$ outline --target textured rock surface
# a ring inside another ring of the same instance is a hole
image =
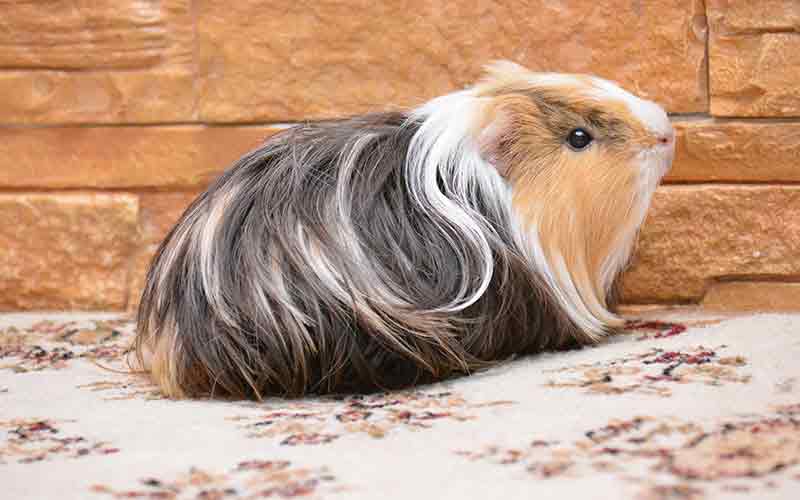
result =
[[[638,303],[673,301],[696,301],[702,298],[713,279],[756,279],[760,276],[783,276],[787,278],[800,276],[800,186],[667,186],[657,191],[648,219],[643,227],[638,248],[631,267],[624,277],[622,285],[624,301]]]
[[[121,309],[126,304],[128,266],[137,238],[138,203],[135,196],[120,194],[0,194],[0,217],[3,221],[0,234],[0,310]]]
[[[566,2],[506,0],[495,2],[375,2],[369,1],[300,3],[282,0],[272,2],[204,0],[198,3],[199,109],[201,118],[210,121],[289,120],[324,117],[407,104],[452,90],[474,81],[483,63],[496,58],[511,58],[534,69],[596,73],[619,81],[631,90],[664,103],[673,112],[691,112],[707,110],[704,56],[706,29],[702,0],[634,2],[623,0],[572,3]]]
[[[243,127],[162,126],[158,127],[105,127],[91,128],[63,127],[34,129],[0,128],[0,187],[26,188],[30,187],[67,188],[83,187],[102,188],[172,187],[183,188],[206,184],[247,151],[255,147],[276,130],[266,127]]]
[[[0,67],[43,69],[92,69],[113,68],[128,69],[154,66],[164,59],[190,57],[191,45],[191,23],[188,0],[168,0],[159,2],[128,0],[59,0],[43,2],[34,2],[14,0],[0,0],[3,15],[0,19]]]
[[[51,124],[70,123],[128,123],[184,121],[194,117],[193,75],[187,68],[174,67],[149,71],[111,72],[19,71],[0,71],[0,122],[11,123]]]
[[[755,31],[800,31],[800,4],[795,0],[705,0],[708,18],[713,30],[722,33],[743,33]]]
[[[138,305],[147,270],[150,262],[158,248],[161,241],[180,217],[183,212],[201,191],[178,193],[157,193],[141,194],[140,199],[140,225],[139,229],[141,236],[140,242],[130,268],[128,311],[134,311]]]
[[[783,123],[779,122],[718,121],[707,119],[675,122],[677,133],[676,159],[667,181],[690,181],[694,182],[717,181],[740,182],[752,181],[761,182],[800,182],[800,122]]]
[[[800,311],[800,282],[794,283],[787,283],[771,281],[760,281],[748,282],[735,282],[712,283],[701,304],[706,311]]]
[[[189,0],[166,0],[159,2],[124,0],[25,2],[0,0],[0,108],[0,122],[32,123],[187,121],[194,117],[194,30]]]
[[[753,2],[729,0],[707,0],[708,18],[711,36],[709,42],[711,110],[712,114],[722,116],[800,116],[800,43],[800,3],[795,0],[772,0]]]

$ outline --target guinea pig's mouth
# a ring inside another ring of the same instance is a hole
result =
[[[652,148],[656,150],[656,154],[663,155],[664,168],[665,172],[669,170],[673,162],[675,154],[675,142],[673,138],[667,143],[659,143]]]
[[[649,191],[654,190],[657,185],[670,169],[675,155],[675,144],[674,137],[667,142],[659,142],[640,151],[637,158],[640,168],[641,181],[643,181],[645,191]]]

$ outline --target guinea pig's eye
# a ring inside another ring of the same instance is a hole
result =
[[[594,138],[583,128],[576,128],[569,132],[567,136],[566,141],[570,148],[576,151],[580,151],[586,149],[590,145]]]

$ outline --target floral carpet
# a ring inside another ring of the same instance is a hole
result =
[[[362,499],[387,498],[527,498],[714,499],[721,498],[800,499],[800,315],[759,315],[710,319],[630,320],[626,332],[597,347],[518,359],[470,377],[396,393],[261,402],[175,401],[163,399],[145,378],[125,373],[124,355],[134,329],[131,321],[112,315],[4,315],[0,323],[0,499],[88,498],[93,499],[150,498],[154,499],[303,498]]]

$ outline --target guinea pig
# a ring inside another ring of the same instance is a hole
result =
[[[137,317],[136,358],[168,397],[248,398],[388,390],[470,373],[516,355],[596,343],[624,323],[611,307],[615,278],[627,263],[653,193],[672,162],[675,134],[666,113],[656,104],[634,96],[609,81],[590,76],[532,72],[511,62],[496,62],[474,86],[436,98],[408,112],[388,112],[298,125],[281,131],[235,163],[192,203],[161,245],[149,269]]]

